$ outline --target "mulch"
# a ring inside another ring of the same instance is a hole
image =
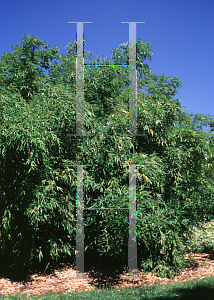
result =
[[[149,284],[149,285],[157,283],[164,284],[171,282],[177,282],[197,278],[202,278],[210,276],[214,276],[214,255],[207,254],[203,253],[203,254],[190,253],[185,256],[186,261],[190,262],[190,266],[177,274],[174,278],[170,279],[156,276],[149,272],[145,273],[140,271],[138,273],[138,278],[134,279],[130,279],[127,271],[122,273],[118,271],[102,270],[98,271],[92,270],[84,273],[84,279],[70,278],[72,277],[76,277],[76,270],[70,264],[62,264],[56,269],[51,272],[51,274],[45,275],[41,275],[40,273],[28,276],[27,280],[21,281],[14,281],[8,278],[0,278],[0,294],[12,294],[16,293],[21,294],[21,293],[34,294],[44,294],[50,292],[60,292],[65,293],[77,291],[85,291],[97,289],[103,286],[108,287],[114,287],[118,288],[125,287]]]

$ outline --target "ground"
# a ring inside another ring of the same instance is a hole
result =
[[[86,279],[72,279],[68,277],[76,277],[76,272],[74,268],[68,265],[61,265],[57,270],[53,270],[51,274],[44,276],[38,273],[30,276],[25,281],[19,282],[10,280],[7,278],[0,278],[0,294],[26,293],[39,294],[43,294],[51,291],[54,292],[61,292],[66,293],[76,291],[84,291],[94,289],[103,286],[111,286],[113,285],[118,288],[128,286],[150,284],[158,283],[165,284],[171,282],[175,282],[187,280],[200,277],[214,276],[214,255],[189,253],[185,257],[185,259],[192,262],[190,267],[186,268],[172,279],[169,279],[155,276],[150,273],[139,272],[138,274],[139,280],[133,280],[127,279],[128,272],[123,272],[123,274],[119,274],[118,272],[111,272],[107,270],[103,270],[99,272],[91,271],[85,273]]]

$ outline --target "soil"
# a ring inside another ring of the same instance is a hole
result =
[[[29,294],[44,294],[48,292],[60,292],[65,293],[77,291],[84,291],[101,288],[103,286],[108,287],[113,286],[117,288],[139,285],[159,283],[164,284],[171,282],[175,282],[187,280],[195,278],[203,278],[209,276],[214,276],[214,255],[190,253],[184,257],[190,266],[179,272],[174,278],[170,279],[156,276],[148,272],[146,273],[139,271],[137,279],[130,279],[127,271],[119,272],[119,270],[112,271],[104,269],[99,271],[92,269],[84,273],[84,279],[70,278],[72,277],[76,277],[76,270],[70,264],[61,264],[57,269],[49,271],[49,274],[43,275],[40,273],[28,276],[24,281],[14,281],[8,278],[0,278],[0,294],[28,293]]]

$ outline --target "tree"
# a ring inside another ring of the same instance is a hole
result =
[[[129,185],[128,168],[121,166],[127,164],[138,164],[137,183],[137,222],[138,266],[168,276],[183,266],[183,254],[185,250],[185,241],[191,234],[192,227],[213,217],[213,134],[211,129],[209,135],[202,131],[202,125],[213,122],[213,116],[203,116],[189,115],[183,111],[179,100],[174,98],[181,83],[178,78],[165,75],[157,76],[152,73],[145,61],[151,58],[152,53],[151,46],[139,40],[137,44],[138,100],[138,133],[144,133],[143,137],[121,136],[127,134],[129,94],[128,87],[128,69],[121,67],[85,68],[85,115],[84,126],[90,137],[67,137],[75,132],[76,97],[75,92],[75,42],[67,46],[68,55],[57,56],[57,48],[50,49],[41,39],[26,36],[22,40],[22,46],[16,46],[12,53],[3,54],[0,63],[1,100],[0,171],[1,176],[0,189],[1,203],[0,207],[1,225],[0,250],[2,263],[10,265],[11,272],[31,272],[40,266],[44,269],[48,262],[55,266],[58,261],[75,261],[76,203],[76,169],[75,164],[92,166],[84,168],[84,205],[91,208],[114,207],[129,207]],[[85,241],[85,255],[93,257],[101,256],[102,260],[127,262],[128,238],[128,210],[97,210],[84,211]],[[124,63],[128,61],[128,43],[113,50],[113,59],[104,61],[108,65]],[[88,53],[88,64],[103,63],[103,57],[94,58]],[[41,70],[46,67],[48,75]],[[22,72],[17,71],[22,65]]]
[[[56,47],[50,49],[46,42],[44,42],[36,36],[30,37],[27,32],[21,40],[21,45],[16,45],[15,47],[11,47],[13,51],[3,54],[1,58],[1,75],[2,73],[1,81],[4,86],[8,86],[12,84],[14,87],[21,95],[26,101],[31,101],[33,94],[37,93],[41,87],[41,85],[47,77],[44,71],[49,69],[53,59],[58,59],[58,48]]]

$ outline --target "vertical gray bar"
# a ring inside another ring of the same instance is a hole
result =
[[[136,24],[134,23],[130,23],[129,26],[129,132],[132,136],[137,134],[137,87],[136,66]]]
[[[83,166],[81,165],[77,165],[77,214],[76,235],[76,277],[82,278],[84,274],[84,233],[83,212]]]
[[[128,251],[128,256],[129,276],[133,277],[137,277],[137,252],[136,231],[136,165],[130,165],[129,168],[129,230]]]
[[[128,23],[129,25],[129,134],[132,135],[137,135],[137,84],[136,63],[136,24],[139,23],[146,23],[144,22],[120,22],[123,23]]]
[[[77,25],[77,48],[76,69],[76,118],[76,131],[77,135],[83,136],[84,134],[84,92],[83,88],[84,80],[84,70],[83,63],[84,65],[83,58],[83,23],[78,22]]]
[[[76,135],[80,136],[84,136],[84,91],[83,87],[84,83],[84,71],[83,50],[83,24],[86,23],[93,23],[91,22],[67,22],[70,23],[77,23],[77,47],[76,68]]]

